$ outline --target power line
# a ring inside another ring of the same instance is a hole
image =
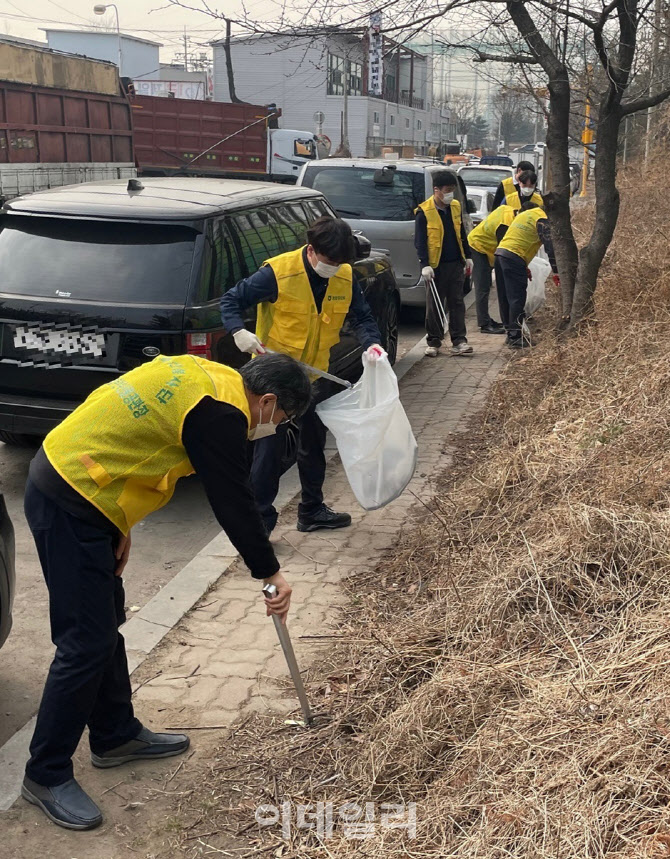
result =
[[[76,22],[52,19],[8,12],[0,9],[0,17],[23,20],[45,24],[56,24],[70,27],[77,26]],[[124,26],[123,31],[128,32],[145,32],[157,34],[160,33],[183,33],[183,28],[177,29],[156,28],[156,29]],[[221,28],[202,29],[199,24],[188,28],[203,34],[209,32],[217,34],[222,32]],[[106,27],[90,23],[89,26],[90,32],[107,32]],[[10,0],[5,0],[5,2],[10,2]]]

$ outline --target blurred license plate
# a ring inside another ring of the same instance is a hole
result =
[[[65,366],[87,363],[114,365],[118,346],[118,337],[106,335],[93,326],[74,326],[63,324],[24,324],[4,325],[2,350],[3,360],[27,366],[34,365]]]

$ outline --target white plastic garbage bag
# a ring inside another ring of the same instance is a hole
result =
[[[316,410],[321,420],[334,435],[345,472],[358,502],[364,509],[371,510],[383,507],[401,494],[409,482],[416,467],[418,447],[399,397],[398,382],[386,355],[372,362],[363,356],[364,368],[362,378],[352,387],[318,404]]]
[[[528,266],[533,278],[529,280],[525,308],[526,317],[530,317],[534,314],[541,308],[545,301],[545,284],[546,280],[551,273],[551,266],[548,261],[538,256],[536,256]]]

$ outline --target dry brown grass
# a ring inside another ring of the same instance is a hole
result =
[[[313,732],[272,731],[264,721],[244,730],[213,765],[209,787],[215,791],[232,767],[246,799],[228,819],[247,820],[254,803],[273,797],[296,801],[417,801],[418,838],[387,830],[359,843],[344,839],[340,829],[324,844],[306,830],[294,832],[282,855],[286,857],[525,857],[670,857],[670,355],[670,207],[662,166],[649,176],[624,176],[624,204],[616,238],[603,270],[597,301],[598,320],[577,337],[560,340],[549,334],[531,354],[512,363],[493,389],[486,412],[461,447],[458,470],[443,477],[428,514],[405,532],[397,550],[374,576],[355,578],[350,584],[352,601],[341,622],[348,644],[339,643],[313,676],[330,677],[310,690],[335,716],[333,724]],[[576,218],[578,230],[588,229],[588,206]],[[555,309],[547,308],[543,322],[547,332]]]

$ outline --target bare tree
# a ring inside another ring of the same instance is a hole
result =
[[[498,138],[504,142],[506,150],[513,141],[519,142],[531,133],[533,122],[527,117],[532,117],[534,106],[526,88],[521,83],[517,85],[507,84],[502,86],[495,95],[492,101],[492,108],[493,114],[498,124]]]
[[[455,91],[445,100],[444,106],[450,109],[452,122],[455,124],[457,134],[461,137],[468,134],[475,118],[475,102],[473,94],[465,90]]]

